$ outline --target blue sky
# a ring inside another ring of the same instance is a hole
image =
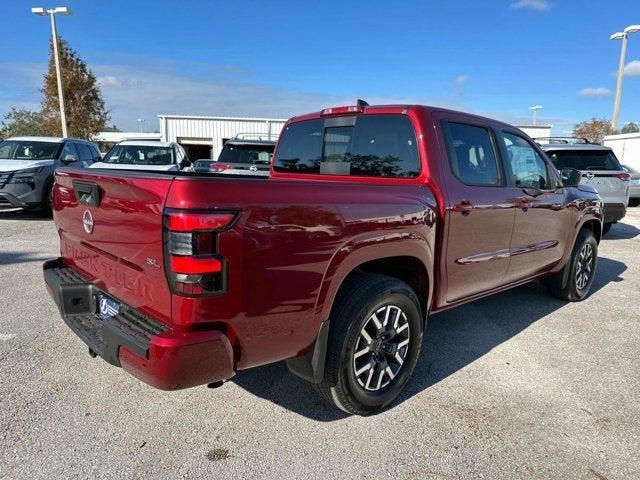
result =
[[[484,114],[516,124],[530,120],[529,106],[543,105],[539,120],[553,124],[558,135],[577,122],[594,116],[610,118],[621,42],[609,40],[609,35],[631,24],[640,24],[640,3],[636,0],[589,1],[557,0],[430,1],[245,1],[205,2],[187,1],[53,0],[56,5],[69,5],[75,15],[58,19],[59,32],[98,75],[114,123],[124,129],[137,129],[137,118],[145,117],[148,130],[157,128],[156,114],[180,113],[185,114],[286,117],[338,104],[349,104],[359,97],[374,103],[404,102],[433,104]],[[11,107],[39,108],[41,77],[46,66],[49,29],[47,19],[30,14],[30,7],[40,5],[37,0],[3,2],[3,26],[0,30],[0,116]],[[640,33],[630,36],[620,121],[640,121]]]

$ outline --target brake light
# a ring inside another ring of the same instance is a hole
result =
[[[221,212],[217,213],[186,211],[167,209],[164,216],[164,231],[165,265],[167,275],[172,291],[177,294],[188,296],[206,296],[223,292],[225,287],[226,263],[225,259],[218,251],[217,241],[219,233],[230,228],[233,224],[237,214],[228,212]]]
[[[622,172],[620,173],[614,173],[612,176],[619,179],[623,181],[629,181],[631,177],[630,173]]]
[[[179,212],[180,211],[167,215],[168,221],[168,226],[169,230],[177,232],[191,232],[197,230],[215,230],[230,224],[233,220],[236,214],[228,213],[199,213]]]
[[[212,163],[210,166],[209,170],[212,172],[218,172],[225,171],[233,168],[231,167],[233,166],[226,164],[222,164]]]
[[[197,258],[186,256],[178,256],[172,255],[170,258],[170,263],[171,271],[175,273],[190,274],[196,274],[217,273],[222,271],[222,262],[216,258]]]
[[[364,107],[354,106],[344,106],[342,107],[335,107],[323,109],[320,114],[323,115],[331,115],[349,113],[360,113],[364,111]]]

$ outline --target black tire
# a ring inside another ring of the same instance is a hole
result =
[[[52,218],[52,196],[53,182],[48,182],[43,191],[43,195],[42,202],[40,210],[42,216],[48,218]]]
[[[603,226],[602,231],[602,235],[603,235],[607,234],[610,230],[613,224],[614,223],[604,223]]]
[[[392,402],[401,392],[410,378],[418,359],[422,341],[423,324],[420,305],[415,293],[406,283],[388,276],[370,273],[361,273],[350,279],[342,288],[332,311],[323,381],[314,386],[327,401],[350,414],[367,415],[378,413]],[[383,327],[377,327],[373,314],[385,315],[381,321],[375,317]],[[362,370],[364,364],[370,364],[368,372],[357,375],[357,369]],[[363,355],[355,356],[357,347],[359,352],[367,350]],[[372,333],[367,341],[367,331]]]
[[[590,229],[583,228],[578,234],[571,256],[564,268],[555,276],[545,279],[544,283],[547,287],[552,295],[562,300],[574,302],[583,300],[588,296],[594,279],[597,266],[597,251],[598,245],[595,237]],[[583,255],[587,252],[591,252],[588,259]]]
[[[629,206],[632,207],[636,207],[640,205],[640,198],[634,198],[629,200]]]

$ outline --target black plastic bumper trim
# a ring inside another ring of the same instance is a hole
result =
[[[103,319],[97,313],[97,295],[103,292],[69,267],[65,266],[61,259],[44,263],[44,279],[64,321],[71,329],[90,349],[112,365],[120,366],[118,355],[120,345],[143,357],[148,358],[148,348],[152,337],[166,331],[167,327],[147,317],[131,307],[121,302],[121,312],[111,318]]]

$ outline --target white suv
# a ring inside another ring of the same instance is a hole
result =
[[[191,165],[186,153],[182,146],[174,142],[147,141],[127,140],[114,145],[107,153],[102,160],[93,164],[90,168],[117,169],[155,171],[174,171],[186,169]]]
[[[603,234],[608,232],[612,224],[622,219],[626,214],[629,198],[630,175],[625,171],[612,150],[602,145],[589,143],[582,139],[562,139],[555,143],[553,139],[549,139],[550,143],[540,145],[554,165],[560,170],[564,168],[571,168],[582,171],[582,182],[596,189],[604,203]]]

